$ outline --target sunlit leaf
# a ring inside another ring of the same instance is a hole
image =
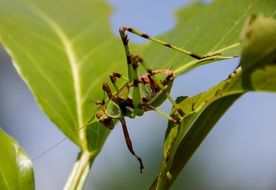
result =
[[[30,190],[34,189],[34,175],[33,170],[32,163],[22,148],[18,145],[16,141],[9,136],[0,128],[0,154],[1,152],[0,161],[0,189],[20,190],[24,190],[26,189]]]
[[[108,18],[111,13],[110,7],[102,1],[77,1],[73,0],[65,1],[58,1],[53,4],[49,1],[7,0],[0,0],[0,36],[1,42],[10,55],[17,70],[33,93],[40,106],[54,123],[72,140],[82,148],[86,148],[86,137],[85,130],[78,130],[85,126],[92,119],[97,106],[89,101],[102,98],[102,90],[101,85],[104,80],[108,80],[108,73],[114,70],[123,72],[120,66],[124,63],[124,53],[121,48],[121,42],[112,33]],[[99,140],[96,138],[101,138],[102,133],[98,133],[92,137],[95,142]],[[96,131],[102,131],[104,130],[93,129]],[[102,136],[106,136],[105,131]]]

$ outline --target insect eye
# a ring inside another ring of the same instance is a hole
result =
[[[143,97],[142,100],[144,103],[147,102],[147,98],[145,97]]]
[[[110,129],[113,129],[115,124],[114,125],[114,120],[113,122],[112,118],[107,118],[102,121],[102,122],[104,126]]]
[[[102,110],[97,111],[96,114],[97,119],[99,119],[100,120],[105,114],[104,110],[100,109]]]

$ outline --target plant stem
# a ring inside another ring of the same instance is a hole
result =
[[[159,173],[156,179],[150,188],[150,190],[165,190],[169,188],[169,184],[171,183],[172,177],[171,173],[169,171],[170,165],[168,165],[168,161],[165,160],[167,159],[163,160]]]
[[[166,182],[166,178],[165,173],[166,172],[162,171],[159,173],[159,175],[157,179],[157,183],[155,189],[156,190],[165,190]],[[166,167],[162,166],[161,169],[162,170],[165,170]]]
[[[74,165],[73,169],[65,185],[64,190],[79,190],[83,189],[84,184],[89,173],[89,171],[95,156],[89,152],[88,151],[84,151],[79,153],[77,160]]]

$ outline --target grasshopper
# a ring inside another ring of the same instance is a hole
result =
[[[125,117],[134,118],[137,116],[142,116],[144,112],[152,110],[156,111],[168,119],[176,124],[178,124],[180,120],[185,114],[170,95],[170,91],[175,77],[175,75],[171,68],[152,70],[140,55],[130,52],[128,35],[125,32],[129,32],[163,45],[169,48],[179,51],[196,59],[201,60],[219,55],[219,53],[210,54],[201,56],[186,50],[152,37],[133,28],[124,26],[119,29],[120,36],[124,46],[126,56],[128,72],[128,78],[124,78],[120,73],[112,72],[110,75],[110,80],[116,91],[112,93],[111,89],[108,83],[104,82],[102,87],[104,92],[107,94],[108,99],[98,100],[93,101],[98,105],[100,105],[95,115],[97,120],[106,127],[113,130],[116,121],[120,121],[123,131],[125,140],[128,148],[132,155],[134,155],[140,164],[140,168],[141,174],[144,167],[142,160],[134,151],[132,143],[127,128]],[[157,108],[160,106],[167,98],[177,110],[178,114],[171,116],[164,113]],[[116,82],[120,77],[127,81],[123,86],[119,88]],[[139,76],[137,69],[140,64],[146,72]]]

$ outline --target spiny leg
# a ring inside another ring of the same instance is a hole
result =
[[[175,108],[182,118],[185,114],[184,112],[175,101],[170,94],[170,93],[167,92],[167,90],[161,87],[161,89],[165,94],[166,96]]]
[[[121,30],[121,27],[119,30],[122,42],[123,42],[124,47],[127,61],[128,69],[128,75],[129,81],[133,81],[133,72],[132,63],[132,59],[130,51],[128,44],[129,40],[127,35],[126,34],[124,30]]]
[[[137,115],[141,115],[145,112],[142,109],[138,108],[138,104],[139,106],[141,102],[141,96],[139,86],[138,75],[138,71],[137,71],[139,59],[135,59],[137,58],[131,54],[130,51],[128,44],[129,40],[128,41],[128,37],[125,32],[125,31],[120,28],[119,32],[120,32],[122,43],[123,41],[126,56],[128,68],[128,72],[129,82],[133,83],[133,87],[132,96],[134,108],[134,114]]]
[[[112,94],[111,90],[109,86],[105,81],[102,86],[103,92],[106,93],[109,99],[112,99]],[[104,105],[105,103],[105,97],[104,95],[102,100],[90,100],[97,105]]]
[[[111,81],[113,85],[117,92],[118,90],[119,92],[119,88],[116,83],[117,79],[117,78],[121,78],[123,76],[121,74],[116,72],[113,72],[109,74],[110,80]]]
[[[175,101],[174,99],[163,85],[164,84],[162,84],[153,78],[154,79],[152,79],[161,90],[162,92],[163,90],[163,92],[167,98],[171,103],[180,115],[182,118],[185,114],[184,112]]]
[[[121,32],[122,34],[123,32],[126,37],[125,31],[127,31],[144,38],[155,42],[163,45],[167,47],[183,53],[188,55],[194,58],[199,60],[202,59],[209,57],[215,56],[216,55],[220,55],[220,53],[209,54],[203,55],[199,55],[192,52],[178,47],[169,43],[168,43],[156,38],[144,33],[137,30],[131,27],[123,26],[119,29],[121,36],[122,36]]]
[[[166,118],[170,121],[171,121],[176,124],[180,121],[179,120],[178,118],[175,118],[165,113],[159,109],[155,107],[150,105],[145,105],[152,110],[156,111],[158,113],[162,116]]]
[[[116,91],[116,92],[120,92],[121,90],[117,84],[117,79],[122,79],[127,83],[129,82],[128,78],[127,78],[123,76],[119,73],[115,72],[111,72],[109,75],[110,79],[111,82]]]
[[[138,83],[138,79],[137,81],[138,75],[137,70],[138,64],[137,60],[134,60],[130,54],[130,65],[128,61],[128,63],[131,74],[132,73],[129,80],[133,82],[135,84],[133,88],[133,102],[135,106],[135,100],[134,102],[135,98],[137,102],[136,103],[137,105],[140,104],[140,98],[141,100],[140,93]],[[141,158],[134,152],[132,144],[127,128],[126,122],[123,116],[122,115],[119,119],[122,125],[122,127],[126,144],[127,144],[128,150],[130,151],[132,155],[134,155],[139,162],[140,164],[140,170],[141,174],[143,169],[144,169],[144,166]],[[118,88],[116,84],[116,80],[117,78],[121,78],[121,75],[118,73],[111,73],[110,75],[110,79],[112,83],[118,92]],[[108,85],[106,84],[104,84],[103,86],[104,92],[105,90],[111,100],[113,98],[109,96],[111,91]],[[127,52],[126,50],[126,54],[128,54]],[[138,90],[138,94],[137,92]],[[136,98],[135,96],[136,94]],[[138,102],[137,100],[138,98]]]
[[[117,101],[115,96],[113,96],[112,92],[109,85],[107,84],[109,83],[104,82],[102,86],[103,91],[107,94],[109,100],[113,100],[115,102]],[[104,105],[105,103],[105,99],[101,99],[103,100],[93,100],[91,101],[98,105]]]
[[[152,75],[152,71],[149,66],[144,61],[142,57],[137,54],[131,54],[130,51],[128,44],[129,40],[127,35],[125,31],[127,31],[131,32],[140,36],[151,40],[162,44],[173,49],[180,51],[189,55],[192,57],[199,59],[202,59],[206,57],[204,57],[196,55],[186,50],[173,46],[155,38],[151,37],[148,35],[142,33],[129,27],[121,27],[119,30],[122,41],[123,42],[127,60],[128,67],[129,81],[134,83],[133,84],[133,101],[135,109],[136,114],[140,114],[140,116],[143,111],[137,107],[141,102],[141,98],[138,80],[138,76],[137,72],[138,62],[140,62],[143,66],[146,71],[150,74],[149,77],[152,86],[158,83],[158,87],[164,92],[166,96],[174,106],[177,110],[181,116],[184,116],[184,113],[180,107],[176,104],[174,100],[167,91],[167,90],[163,88],[163,85],[159,84],[155,79],[155,82],[151,76]]]
[[[139,162],[140,164],[140,171],[142,174],[142,170],[144,169],[144,166],[142,160],[139,156],[137,156],[133,149],[132,143],[127,129],[126,122],[123,116],[120,118],[120,122],[121,122],[124,135],[125,141],[127,145],[128,149],[131,153],[133,155],[134,155]]]
[[[113,95],[112,96],[112,92],[109,86],[106,82],[104,82],[102,88],[106,93],[107,94],[109,99],[112,99]]]
[[[143,112],[142,110],[138,108],[138,106],[141,102],[141,95],[139,86],[138,73],[138,69],[137,71],[138,65],[139,60],[134,57],[132,53],[131,55],[132,61],[132,66],[133,80],[129,82],[133,82],[133,89],[132,94],[133,102],[136,114],[140,115],[144,113]]]

